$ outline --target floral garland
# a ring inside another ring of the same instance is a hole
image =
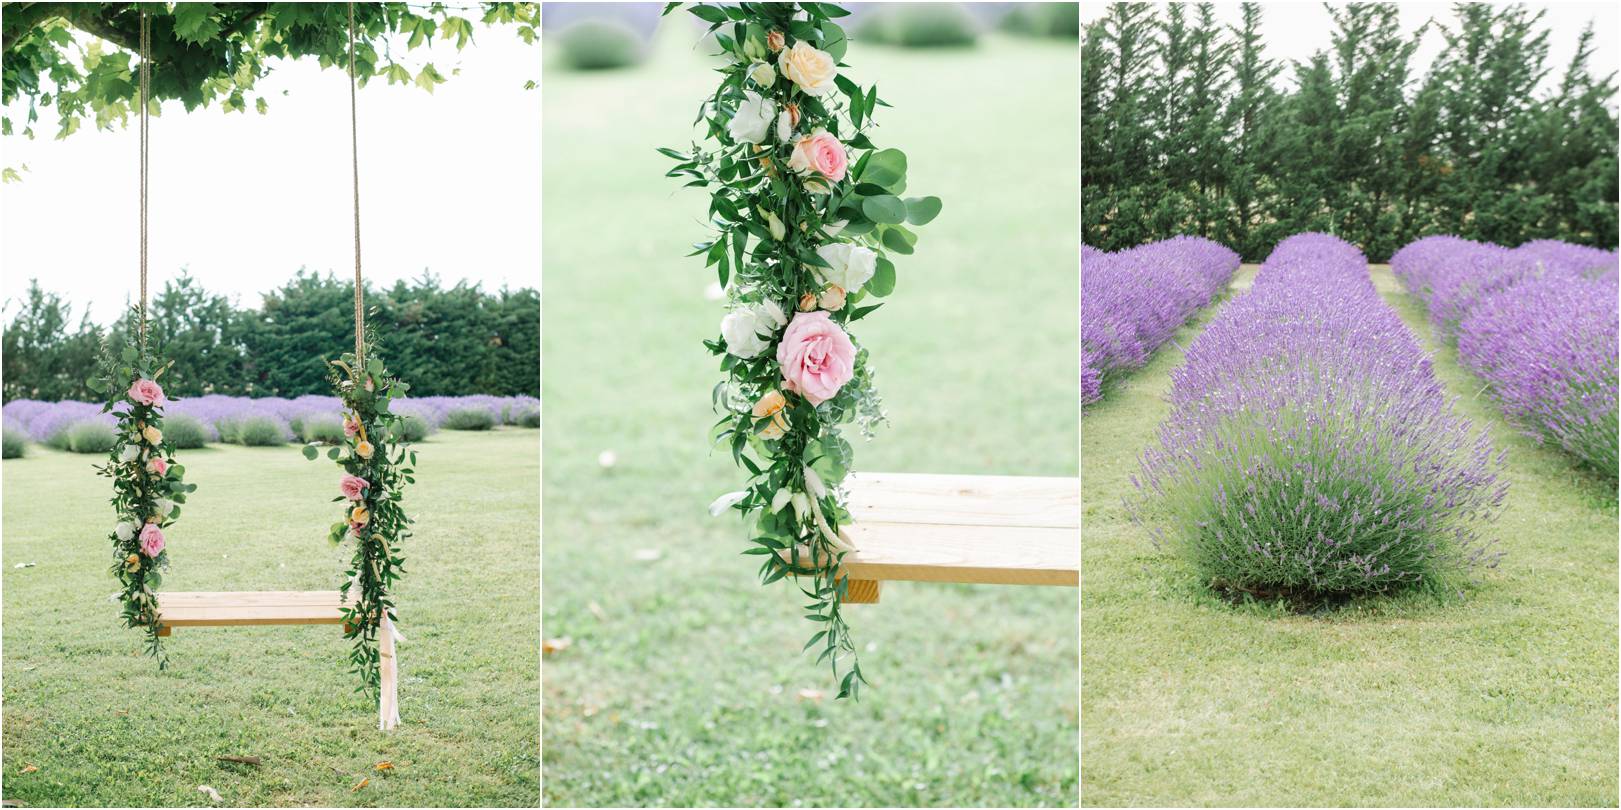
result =
[[[330,361],[329,379],[344,405],[344,444],[330,448],[326,454],[343,470],[334,502],[344,502],[344,518],[332,525],[328,538],[335,546],[350,538],[355,542],[354,555],[341,590],[347,604],[344,610],[345,637],[354,640],[351,661],[365,691],[376,696],[380,687],[378,636],[385,613],[391,623],[397,621],[390,592],[398,577],[405,573],[398,543],[412,535],[408,527],[412,522],[401,507],[404,487],[414,481],[415,452],[402,442],[393,447],[396,437],[403,436],[402,417],[389,411],[391,400],[404,396],[410,386],[390,375],[373,350],[374,339],[368,330],[363,362],[357,362],[354,353],[346,353],[338,360]],[[313,443],[302,448],[306,458],[314,460],[320,452]],[[348,598],[357,585],[358,598]]]
[[[122,617],[127,627],[145,628],[147,653],[157,659],[162,670],[168,662],[160,646],[158,589],[162,583],[162,571],[169,569],[165,532],[180,517],[181,505],[197,486],[184,483],[184,467],[174,461],[174,446],[163,437],[163,409],[169,401],[157,380],[173,363],[160,365],[148,350],[144,337],[134,335],[115,361],[109,350],[102,359],[103,373],[86,381],[91,389],[109,396],[101,412],[114,414],[118,425],[106,465],[96,468],[98,474],[112,479],[114,492],[111,502],[118,520],[108,536],[116,558],[109,572],[121,582]]]
[[[917,237],[906,225],[926,225],[942,208],[938,197],[905,198],[906,157],[899,149],[878,149],[868,135],[877,106],[891,106],[841,73],[848,40],[835,19],[849,13],[830,3],[695,4],[689,12],[706,22],[728,61],[718,88],[698,113],[714,148],[695,142],[690,152],[658,150],[678,163],[665,176],[690,179],[685,185],[712,189],[708,213],[716,236],[694,246],[729,292],[720,338],[704,342],[728,377],[714,388],[713,405],[724,417],[715,425],[715,441],[727,444],[736,463],[750,472],[749,489],[724,495],[711,505],[712,515],[734,508],[753,521],[751,554],[760,555],[763,584],[793,575],[808,599],[806,618],[819,626],[804,649],[819,646],[837,681],[846,658],[839,697],[856,697],[863,678],[842,608],[849,581],[838,572],[844,555],[853,550],[840,527],[850,520],[840,487],[850,467],[852,448],[840,435],[841,425],[855,420],[866,436],[884,416],[865,349],[860,348],[847,329],[882,305],[862,302],[888,295],[895,287],[895,269],[887,254],[911,254]]]

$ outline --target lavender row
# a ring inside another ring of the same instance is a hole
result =
[[[1451,237],[1431,237],[1411,243],[1392,257],[1392,269],[1410,292],[1425,302],[1438,333],[1456,340],[1461,362],[1483,380],[1511,422],[1532,438],[1555,445],[1611,477],[1618,476],[1618,355],[1621,351],[1621,262],[1618,253],[1542,239],[1513,249]]]
[[[1158,442],[1143,454],[1133,510],[1159,543],[1183,554],[1217,587],[1256,594],[1307,597],[1374,592],[1447,580],[1451,575],[1498,559],[1476,531],[1499,508],[1507,487],[1496,479],[1502,462],[1487,438],[1454,412],[1418,342],[1374,290],[1362,252],[1334,236],[1312,233],[1287,238],[1270,255],[1250,291],[1233,298],[1188,349],[1185,364],[1172,373],[1172,412],[1158,430]]]
[[[1109,254],[1087,246],[1082,247],[1082,404],[1098,401],[1105,378],[1120,371],[1143,366],[1150,355],[1222,290],[1240,265],[1239,254],[1217,243],[1200,237],[1182,236]]]
[[[296,427],[309,420],[339,421],[342,408],[340,399],[330,396],[307,395],[289,399],[209,395],[173,401],[166,410],[168,416],[188,416],[198,420],[211,441],[219,441],[221,427],[253,420],[267,421],[281,431],[283,440],[291,441],[299,437]],[[527,413],[538,412],[539,400],[532,397],[472,395],[400,398],[392,403],[391,410],[399,414],[417,417],[431,430],[443,427],[452,413],[469,411],[487,413],[494,424],[516,423]],[[49,443],[75,424],[90,422],[112,425],[114,421],[110,415],[101,413],[101,404],[75,401],[46,402],[37,400],[19,399],[5,404],[0,410],[7,430],[19,429],[37,443]]]

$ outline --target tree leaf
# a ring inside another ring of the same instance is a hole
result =
[[[892,195],[882,195],[865,198],[862,203],[862,212],[869,219],[877,223],[891,225],[897,225],[905,221],[908,215],[908,206],[898,198]]]

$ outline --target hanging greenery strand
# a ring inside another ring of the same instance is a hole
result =
[[[713,515],[736,508],[752,525],[750,555],[760,556],[763,584],[792,577],[809,600],[806,616],[817,628],[804,649],[817,647],[840,685],[839,698],[855,697],[864,681],[842,608],[848,586],[839,566],[852,549],[842,529],[849,520],[841,488],[853,455],[839,428],[854,420],[866,436],[884,417],[867,354],[849,331],[852,324],[876,311],[897,282],[890,254],[912,254],[917,237],[910,228],[930,222],[942,208],[938,197],[899,198],[906,188],[907,157],[899,149],[879,149],[869,135],[877,107],[888,106],[874,86],[864,88],[846,76],[847,37],[835,20],[849,13],[833,4],[805,3],[695,4],[689,12],[706,23],[727,60],[718,89],[701,104],[697,120],[706,136],[689,150],[659,149],[677,163],[666,175],[709,190],[712,238],[694,245],[727,290],[728,308],[719,337],[705,342],[727,376],[713,391],[712,402],[721,416],[713,435],[749,474],[749,488],[722,496],[710,507]]]

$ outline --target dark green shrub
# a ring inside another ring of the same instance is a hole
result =
[[[209,439],[208,432],[201,422],[195,418],[185,414],[176,414],[165,417],[163,424],[163,432],[166,439],[179,449],[196,449],[205,446]]]
[[[979,24],[960,3],[918,3],[891,6],[872,12],[858,30],[858,37],[873,41],[909,47],[954,47],[974,45],[979,33]]]
[[[26,451],[27,442],[21,430],[10,426],[0,427],[0,458],[10,459],[23,457]]]
[[[1069,38],[1079,38],[1079,4],[1066,2],[1034,2],[1019,4],[1001,20],[1001,28],[1011,33],[1031,36]]]
[[[234,432],[235,438],[243,446],[273,446],[285,444],[286,438],[282,426],[275,421],[265,417],[252,417],[238,423]]]
[[[111,426],[98,421],[82,421],[72,425],[64,431],[66,435],[66,449],[76,453],[108,453],[116,442],[116,430]]]
[[[521,412],[516,423],[520,426],[528,428],[537,428],[540,426],[541,416],[539,409],[532,408]]]
[[[446,416],[442,425],[447,430],[466,430],[477,431],[490,430],[495,425],[495,419],[489,411],[481,408],[471,408],[451,411]]]
[[[608,20],[583,20],[567,27],[556,35],[563,64],[575,70],[596,70],[622,68],[634,65],[641,61],[644,51],[643,44],[635,32],[623,24]]]
[[[413,443],[422,441],[429,434],[429,426],[425,419],[414,415],[404,415],[402,419],[390,432],[390,441],[395,442],[408,442]]]
[[[335,417],[310,416],[299,420],[299,426],[293,429],[303,442],[317,442],[328,445],[335,445],[343,443],[346,439],[341,420]]]

